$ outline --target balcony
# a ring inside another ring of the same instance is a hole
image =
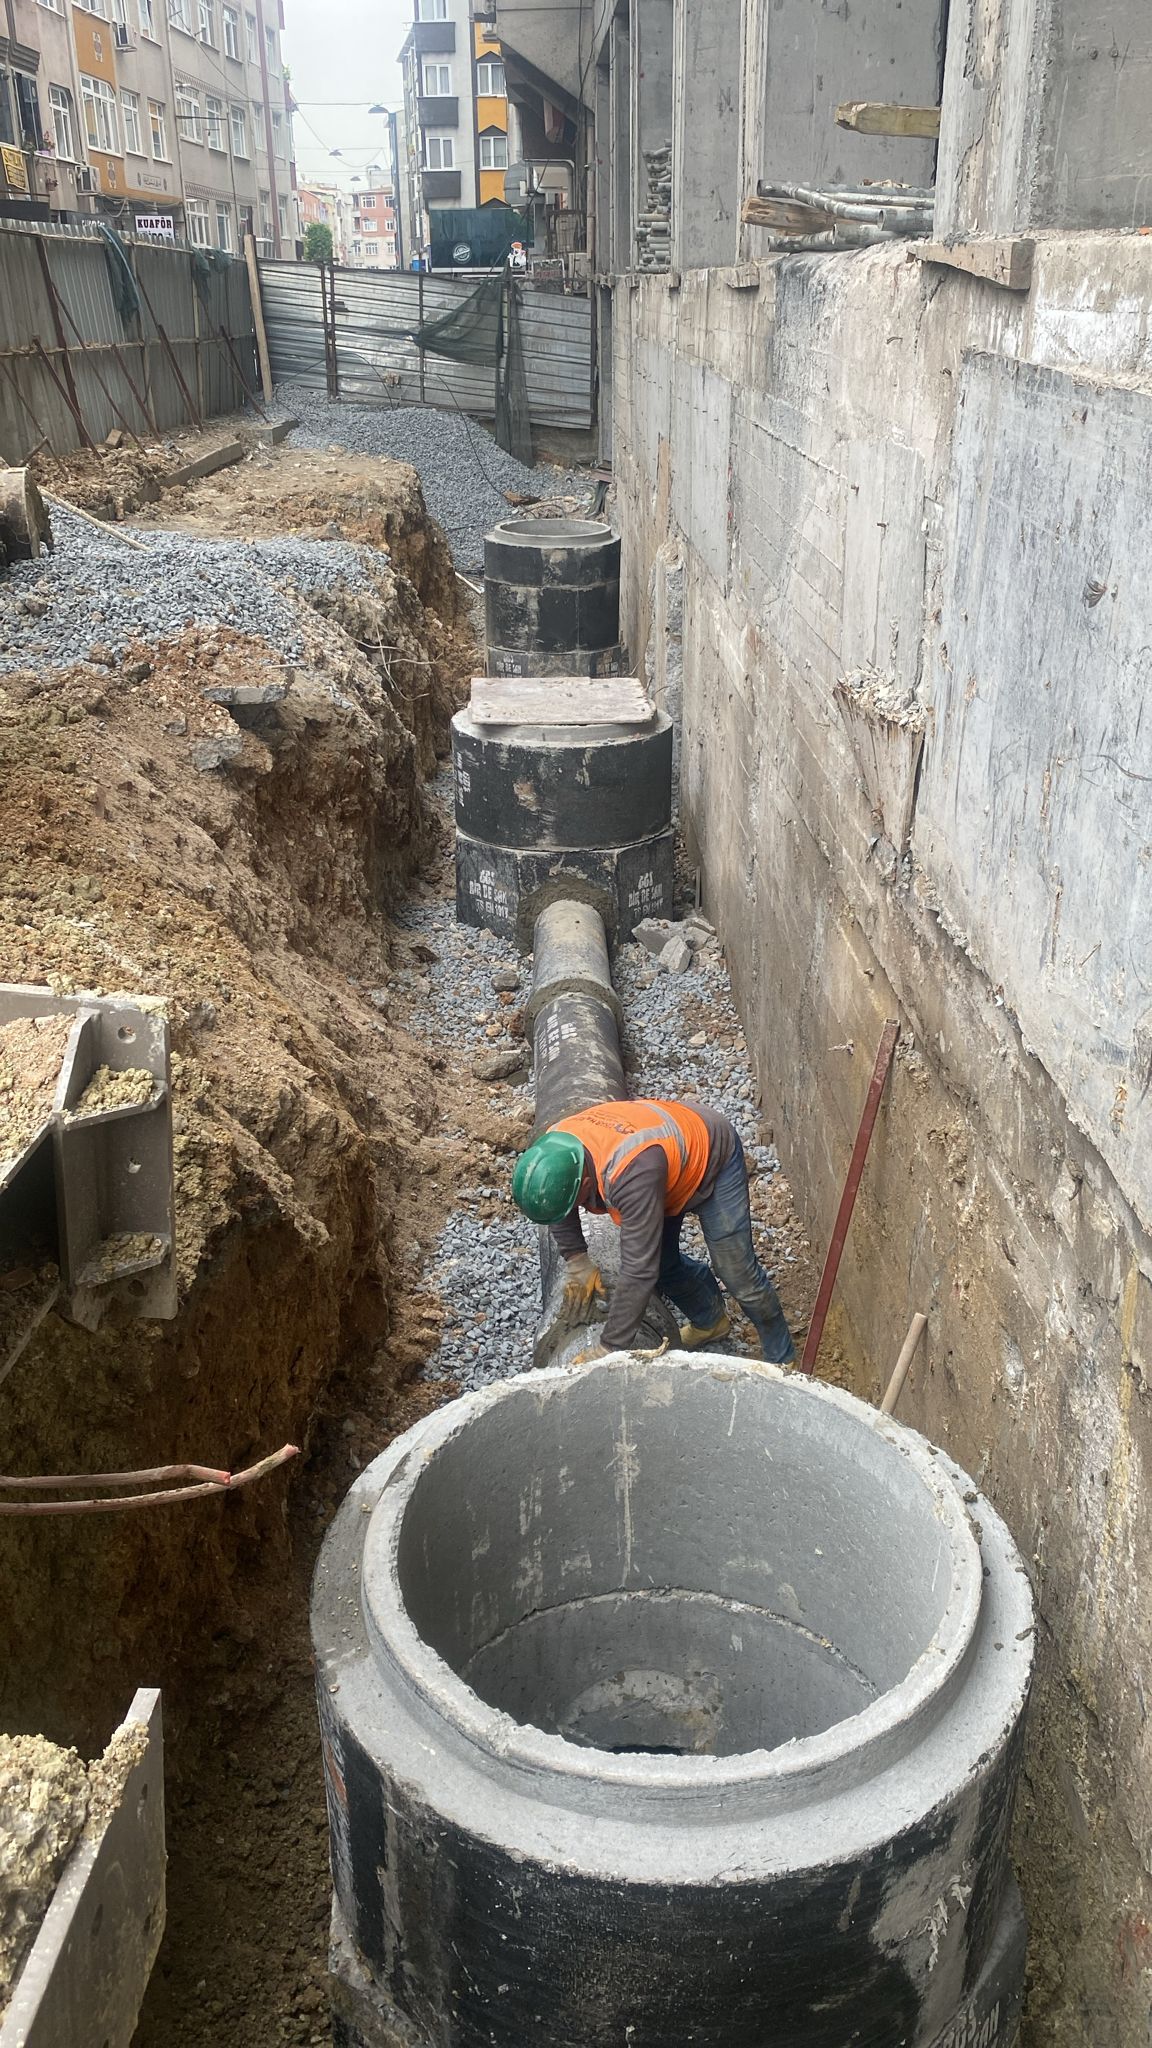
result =
[[[441,129],[453,129],[459,127],[459,109],[457,96],[420,96],[417,103],[419,124],[422,128]]]
[[[422,195],[425,204],[440,203],[461,199],[461,175],[459,170],[433,170],[423,169],[420,174]]]
[[[411,46],[418,57],[454,54],[456,47],[456,27],[454,22],[414,22],[411,34]]]

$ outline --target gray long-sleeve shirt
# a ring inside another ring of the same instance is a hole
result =
[[[645,1143],[612,1184],[612,1206],[621,1216],[620,1275],[600,1338],[606,1349],[627,1347],[636,1335],[659,1275],[668,1183],[667,1156],[661,1143]],[[732,1123],[717,1112],[696,1103],[690,1105],[706,1125],[709,1136],[709,1160],[701,1183],[688,1207],[697,1208],[713,1191],[718,1175],[733,1155],[738,1136]],[[575,1208],[551,1230],[557,1249],[567,1259],[588,1250],[579,1215],[582,1208],[595,1215],[607,1213],[586,1153],[586,1168]]]

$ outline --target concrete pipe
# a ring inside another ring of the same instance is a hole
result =
[[[611,981],[606,938],[601,918],[587,903],[562,899],[548,906],[536,920],[533,942],[533,981],[527,1012],[533,1033],[533,1070],[537,1133],[594,1103],[624,1098],[628,1095],[619,1037],[623,1014]],[[542,1312],[534,1343],[533,1363],[538,1367],[567,1361],[599,1338],[599,1326],[568,1327],[563,1312],[564,1263],[547,1228],[539,1231]],[[588,1250],[599,1267],[609,1299],[620,1272],[620,1232],[609,1218],[586,1215],[582,1220]],[[679,1327],[669,1306],[655,1294],[650,1300],[636,1342],[639,1349],[678,1343]]]
[[[620,539],[601,521],[528,517],[501,522],[485,537],[486,636],[491,649],[554,655],[580,649],[598,652],[613,647],[619,640]]]
[[[635,726],[480,726],[463,710],[452,721],[457,837],[457,914],[462,923],[488,928],[528,946],[536,917],[547,901],[570,894],[591,901],[614,936],[627,936],[643,917],[669,915],[673,905],[672,729],[664,713]]]
[[[391,1445],[358,1479],[330,1531],[316,1571],[313,1617],[335,1888],[334,1996],[339,2042],[365,2048],[625,2048],[1006,2048],[1016,2033],[1025,1933],[1007,1848],[1031,1661],[1032,1609],[1028,1582],[1005,1526],[958,1468],[914,1433],[838,1390],[733,1358],[678,1353],[644,1364],[625,1355],[503,1382],[447,1406]]]

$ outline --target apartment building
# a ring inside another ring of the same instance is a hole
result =
[[[293,254],[297,231],[289,104],[280,48],[281,14],[270,19],[266,1],[156,0],[8,0],[9,19],[16,33],[0,40],[0,214],[40,218],[103,215],[125,228],[237,252],[250,226],[264,254]]]
[[[251,225],[261,253],[280,256],[294,253],[297,229],[291,169],[291,118],[280,45],[282,13],[273,0],[167,0],[173,82],[173,118],[183,179],[187,233],[192,244],[237,249],[245,226]]]
[[[430,215],[440,208],[464,212],[505,202],[504,180],[509,161],[509,120],[507,91],[500,44],[489,26],[488,11],[478,16],[470,0],[414,0],[414,20],[399,53],[404,85],[403,191],[400,196],[407,247],[414,253],[428,247],[432,235]]]
[[[394,194],[388,185],[361,190],[354,188],[351,198],[351,238],[347,260],[352,267],[395,269],[398,262],[397,216]]]

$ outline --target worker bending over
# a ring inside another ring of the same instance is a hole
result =
[[[539,1136],[517,1161],[512,1186],[515,1202],[532,1221],[549,1226],[557,1248],[567,1262],[563,1309],[572,1323],[593,1321],[606,1303],[601,1277],[588,1252],[578,1211],[610,1215],[621,1229],[620,1274],[602,1332],[603,1351],[627,1348],[634,1341],[653,1290],[665,1296],[690,1319],[681,1340],[688,1349],[723,1340],[731,1330],[716,1277],[741,1305],[758,1333],[763,1359],[785,1365],[796,1357],[791,1335],[772,1282],[757,1258],[752,1238],[748,1178],[741,1139],[731,1121],[712,1110],[676,1102],[629,1100],[604,1102],[565,1119]],[[680,1250],[681,1227],[688,1212],[698,1215],[713,1269]]]

